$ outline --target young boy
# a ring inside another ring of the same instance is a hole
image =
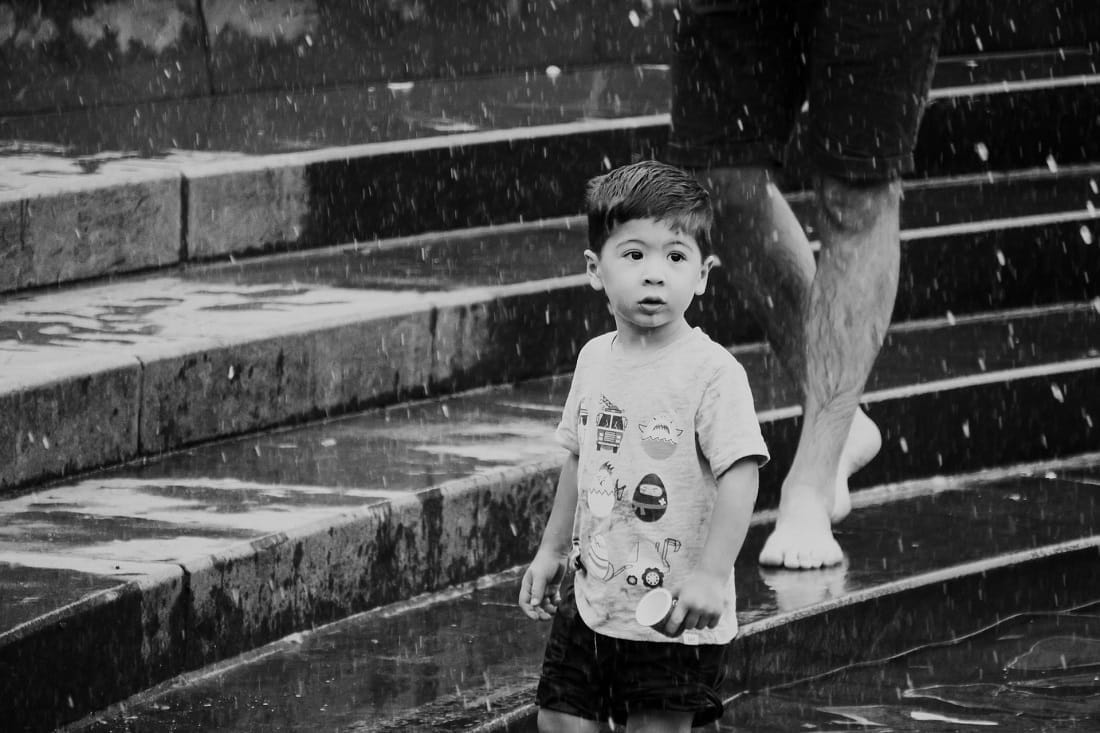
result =
[[[717,690],[723,675],[725,647],[737,632],[733,567],[748,527],[757,492],[758,466],[768,460],[744,369],[728,351],[688,324],[684,314],[695,296],[703,293],[716,258],[710,254],[709,230],[713,215],[708,195],[689,173],[651,160],[619,168],[588,182],[589,249],[584,252],[590,285],[606,294],[617,330],[592,339],[581,351],[556,438],[568,451],[541,544],[522,581],[518,604],[531,619],[554,619],[537,692],[541,731],[598,731],[608,717],[634,731],[685,731],[720,718],[723,706]],[[638,610],[645,597],[668,592],[674,601],[669,614],[659,621]],[[560,588],[571,557],[576,570],[572,588]]]

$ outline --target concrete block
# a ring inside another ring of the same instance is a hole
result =
[[[0,274],[0,291],[56,283],[178,263],[181,224],[179,176],[169,171],[129,170],[122,167],[112,171],[101,184],[36,193],[25,200],[22,246],[13,252]],[[121,180],[127,173],[138,177],[131,182]]]
[[[526,0],[490,3],[479,0],[344,2],[335,0],[206,0],[203,5],[208,28],[214,88],[221,93],[265,89],[307,89],[326,85],[370,81],[398,81],[522,68],[591,64],[595,60],[592,43],[591,0],[560,0],[554,3]]]
[[[0,54],[5,66],[4,80],[0,84],[0,109],[14,112],[53,111],[156,99],[197,96],[207,91],[207,75],[202,42],[203,27],[196,0],[146,0],[140,3],[94,0],[76,3],[65,0],[17,0],[0,4]]]
[[[436,319],[432,374],[433,384],[438,388],[461,389],[568,371],[574,366],[577,353],[587,340],[614,327],[603,295],[594,291],[581,278],[563,278],[552,285],[537,283],[499,289],[498,298],[480,297],[469,302],[440,308]]]
[[[133,366],[112,368],[0,394],[0,492],[21,485],[128,460],[137,455],[138,399],[140,387],[139,365],[135,361]]]
[[[182,643],[185,633],[186,596],[182,568],[167,564],[153,574],[95,594],[0,635],[0,670],[16,671],[0,675],[0,716],[10,730],[51,730],[107,706],[183,671]]]
[[[21,200],[0,200],[0,292],[11,287],[10,283],[18,283],[24,276],[24,271],[32,257],[25,251],[23,240],[23,217],[25,203]]]
[[[145,365],[140,433],[142,453],[155,453],[201,441],[356,409],[398,398],[424,394],[430,370],[431,311],[424,310],[311,331],[286,334],[194,352],[186,350],[175,356],[157,358]]]
[[[190,666],[205,665],[292,633],[374,607],[392,603],[501,570],[527,560],[536,547],[551,504],[560,462],[554,459],[477,478],[460,480],[286,533],[276,534],[186,565],[191,580],[193,629],[189,637]]]
[[[187,256],[192,259],[202,259],[268,248],[274,245],[292,245],[298,243],[307,227],[310,210],[310,192],[303,165],[286,164],[280,155],[274,163],[246,164],[239,160],[215,167],[185,169],[189,204],[187,213]]]

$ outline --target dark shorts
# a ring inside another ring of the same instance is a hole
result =
[[[694,713],[693,726],[704,725],[720,718],[723,712],[723,702],[717,691],[725,672],[726,645],[691,645],[632,641],[613,638],[593,632],[582,620],[576,608],[572,584],[562,587],[562,601],[554,618],[545,654],[537,695],[538,707],[591,720],[625,722],[632,711],[659,710]]]
[[[797,136],[804,149],[799,151],[821,173],[853,181],[889,180],[913,169],[912,151],[930,87],[944,18],[943,0],[683,0],[677,32],[669,162],[689,168],[782,164],[800,111],[807,104],[804,134]]]

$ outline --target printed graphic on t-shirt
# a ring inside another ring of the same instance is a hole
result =
[[[622,409],[614,404],[605,396],[601,395],[600,409],[597,414],[596,421],[597,432],[596,436],[597,446],[597,451],[608,450],[617,453],[621,444],[626,428],[627,422]]]
[[[649,589],[663,586],[664,580],[673,567],[668,555],[680,551],[682,543],[676,538],[665,538],[661,541],[647,542],[635,541],[624,558],[610,558],[609,542],[603,534],[593,533],[589,538],[585,568],[590,576],[608,582],[622,576],[626,584],[632,586],[641,585]]]
[[[641,432],[641,444],[643,449],[648,456],[657,460],[664,460],[670,457],[676,449],[680,437],[684,431],[683,428],[677,427],[674,415],[666,412],[656,415],[645,422],[641,422],[638,427]]]
[[[627,486],[614,476],[614,465],[609,461],[604,461],[596,471],[593,484],[587,488],[587,498],[588,506],[593,516],[603,518],[610,515],[617,500],[622,498]]]
[[[668,554],[676,552],[682,547],[682,543],[674,538],[666,538],[662,541],[653,543],[642,552],[640,547],[642,543],[636,543],[634,549],[635,561],[625,579],[628,585],[637,585],[641,583],[647,590],[663,586],[664,579],[671,570],[672,566]]]
[[[594,533],[589,537],[587,555],[586,571],[593,577],[599,578],[606,582],[611,580],[633,567],[637,559],[637,546],[634,547],[633,559],[627,559],[620,565],[616,566],[609,556],[608,543],[602,534]]]
[[[649,473],[643,477],[635,489],[632,499],[632,504],[636,517],[645,522],[654,522],[658,520],[665,514],[668,503],[668,496],[665,485],[659,476],[654,473]]]

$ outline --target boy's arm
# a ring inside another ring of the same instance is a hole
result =
[[[747,534],[758,493],[758,464],[755,456],[749,456],[738,461],[719,477],[717,495],[708,530],[708,536],[701,555],[699,568],[707,573],[721,578],[724,587]]]
[[[671,589],[677,602],[665,626],[666,633],[675,636],[688,629],[715,628],[724,608],[726,586],[735,561],[747,534],[758,491],[758,465],[755,455],[739,460],[719,477],[717,483],[717,495],[699,565],[677,588]]]
[[[538,551],[525,573],[521,585],[518,602],[522,610],[532,619],[547,620],[555,613],[559,600],[558,589],[565,572],[567,560],[572,550],[573,525],[578,497],[577,477],[578,457],[571,452],[564,462],[560,475],[550,516],[545,527]]]

